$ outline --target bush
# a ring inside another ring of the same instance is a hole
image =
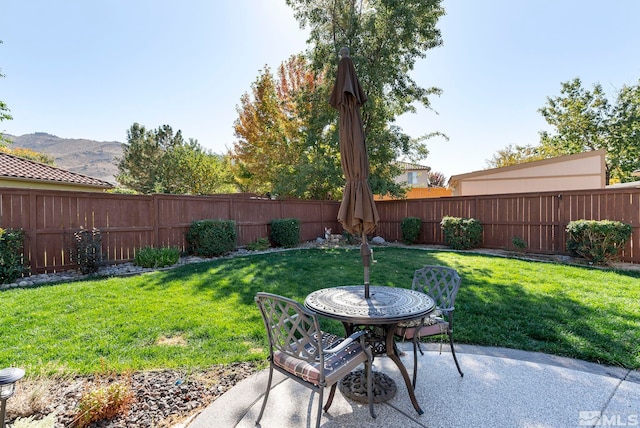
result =
[[[93,228],[90,230],[82,229],[74,233],[75,248],[70,251],[70,255],[71,261],[79,266],[80,271],[84,274],[96,273],[103,263],[103,259],[101,233],[99,229]]]
[[[176,264],[180,258],[180,250],[176,247],[164,247],[162,248],[146,247],[137,251],[135,255],[135,264],[142,267],[149,268],[157,268],[169,266]]]
[[[271,229],[270,234],[270,238],[274,246],[289,248],[297,246],[300,242],[300,219],[290,218],[288,219],[275,219],[270,223]]]
[[[478,220],[471,218],[468,219],[446,216],[441,220],[441,228],[443,232],[445,244],[455,249],[461,250],[475,248],[481,245],[482,241],[482,227]]]
[[[262,251],[267,249],[270,247],[270,243],[268,239],[268,238],[261,237],[256,240],[257,241],[249,242],[246,246],[247,250],[254,251]]]
[[[514,248],[515,248],[519,251],[523,251],[527,246],[528,245],[526,241],[525,241],[521,238],[517,236],[514,236],[511,241]]]
[[[632,232],[632,226],[623,222],[605,220],[601,221],[595,221],[579,220],[568,223],[566,230],[568,237],[566,245],[569,252],[572,256],[581,256],[591,261],[596,264],[607,264],[618,259],[620,254],[630,237]]]
[[[186,239],[191,253],[199,256],[210,257],[224,255],[236,249],[236,228],[235,221],[231,220],[214,220],[208,219],[206,220],[199,220],[192,223],[186,235]]]
[[[78,408],[74,426],[81,428],[88,426],[92,423],[105,419],[110,419],[118,415],[126,413],[134,398],[131,388],[126,384],[120,382],[116,382],[106,386],[97,388],[89,391],[83,394],[78,403],[77,408]]]
[[[422,226],[422,220],[418,217],[407,217],[402,219],[401,224],[401,230],[403,244],[404,243],[408,245],[414,244],[418,240]]]
[[[0,283],[11,283],[25,274],[28,274],[29,268],[24,264],[23,249],[24,232],[22,230],[10,229],[4,229],[0,228]]]

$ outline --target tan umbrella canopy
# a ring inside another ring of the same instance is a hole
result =
[[[339,111],[339,137],[342,166],[346,181],[341,205],[338,214],[338,219],[345,230],[354,235],[362,235],[362,242],[361,253],[364,267],[365,297],[369,298],[369,270],[371,258],[371,254],[366,235],[376,229],[379,217],[368,181],[369,173],[369,166],[360,107],[368,99],[359,83],[353,63],[350,57],[348,48],[341,48],[340,53],[340,58],[335,84],[330,99],[330,105]]]

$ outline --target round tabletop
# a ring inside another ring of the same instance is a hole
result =
[[[435,301],[423,293],[407,289],[382,286],[370,286],[370,298],[366,299],[364,295],[364,285],[356,285],[354,286],[343,286],[321,289],[313,292],[306,297],[305,306],[320,315],[330,318],[354,324],[365,324],[369,325],[386,324],[420,318],[427,315],[435,309]]]

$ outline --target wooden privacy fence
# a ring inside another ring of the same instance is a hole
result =
[[[22,228],[25,232],[25,251],[33,273],[49,272],[74,268],[69,259],[69,250],[74,247],[73,233],[81,228],[90,229],[94,226],[102,231],[103,249],[110,262],[115,263],[131,260],[138,249],[147,246],[175,246],[186,250],[185,233],[195,219],[231,219],[237,223],[238,244],[242,245],[268,235],[270,221],[280,218],[298,218],[301,222],[301,240],[312,240],[324,234],[324,227],[331,227],[337,234],[341,230],[336,220],[339,202],[329,201],[273,200],[235,196],[128,195],[0,188],[0,228]],[[633,234],[622,255],[623,261],[640,263],[640,189],[617,189],[552,193],[539,193],[386,201],[377,202],[381,222],[376,233],[389,241],[401,240],[400,224],[403,218],[411,216],[422,218],[423,226],[419,242],[425,244],[444,244],[439,222],[445,216],[477,218],[483,226],[483,246],[487,248],[510,248],[512,239],[518,237],[527,242],[527,251],[543,253],[565,253],[565,229],[568,222],[579,219],[616,220],[632,224]]]
[[[376,232],[388,240],[401,240],[400,221],[406,217],[421,217],[423,226],[419,242],[425,244],[443,244],[444,240],[440,225],[442,218],[448,216],[478,219],[483,227],[483,248],[513,249],[512,241],[515,236],[527,242],[526,252],[566,254],[566,227],[569,222],[577,220],[618,220],[632,225],[632,235],[622,254],[622,261],[636,263],[640,263],[640,189],[601,189],[581,191],[490,195],[382,202],[377,204],[382,223]]]
[[[210,219],[228,219],[236,221],[238,244],[242,245],[268,235],[268,226],[273,219],[286,218],[297,218],[301,220],[301,240],[311,240],[324,234],[324,227],[339,228],[336,220],[339,202],[326,201],[273,200],[231,196],[137,195],[13,189],[0,188],[0,228],[22,228],[25,232],[25,254],[29,259],[32,273],[49,272],[76,268],[69,259],[70,248],[74,248],[73,233],[81,228],[90,229],[94,227],[101,231],[103,250],[110,263],[125,262],[134,258],[136,250],[148,246],[174,246],[186,250],[185,234],[193,220]]]

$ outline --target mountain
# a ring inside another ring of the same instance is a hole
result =
[[[12,147],[21,147],[47,154],[55,158],[55,166],[77,173],[96,178],[116,184],[115,177],[118,172],[116,159],[122,156],[122,143],[115,141],[105,142],[83,139],[67,139],[40,132],[18,136],[6,134],[2,135],[13,143]]]

